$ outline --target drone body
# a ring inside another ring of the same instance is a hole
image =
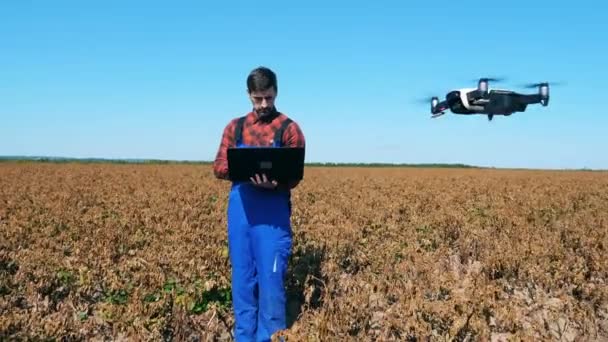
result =
[[[477,88],[466,88],[450,91],[446,96],[445,100],[441,101],[436,97],[431,97],[431,111],[433,119],[444,114],[446,110],[450,110],[453,114],[468,115],[479,114],[488,116],[488,120],[492,120],[494,115],[501,115],[508,116],[516,112],[524,112],[528,105],[539,103],[544,106],[547,106],[549,101],[549,87],[548,83],[539,83],[530,86],[539,88],[537,94],[524,94],[515,92],[510,90],[494,89],[489,89],[488,84],[489,79],[483,78],[479,80]]]

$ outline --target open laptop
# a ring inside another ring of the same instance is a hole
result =
[[[304,163],[305,151],[303,147],[245,147],[241,148],[227,148],[227,155],[230,181],[248,181],[257,174],[265,174],[269,180],[275,180],[280,183],[285,183],[291,181],[302,180],[304,171]]]

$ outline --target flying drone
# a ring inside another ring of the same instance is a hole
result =
[[[543,106],[547,106],[549,102],[549,83],[545,82],[525,85],[526,88],[537,88],[538,92],[534,94],[524,94],[509,90],[497,89],[489,89],[489,82],[499,80],[494,78],[480,78],[478,82],[477,88],[464,88],[451,91],[447,93],[445,100],[441,101],[435,96],[431,97],[431,107],[432,119],[444,115],[446,110],[450,109],[453,114],[468,115],[477,114],[486,115],[490,121],[494,115],[501,115],[508,116],[516,112],[524,112],[528,105],[539,103]]]

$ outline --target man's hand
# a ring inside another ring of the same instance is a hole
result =
[[[255,185],[262,188],[271,189],[276,189],[278,185],[278,184],[275,180],[269,181],[264,173],[260,178],[260,174],[256,174],[255,177],[250,177],[250,179],[254,185]]]

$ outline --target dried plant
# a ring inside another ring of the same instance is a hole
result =
[[[479,340],[608,340],[607,260],[605,256],[608,245],[608,174],[599,172],[520,171],[457,169],[422,169],[310,168],[305,171],[306,178],[293,193],[294,243],[288,278],[289,328],[277,334],[290,341]],[[225,215],[229,183],[215,180],[208,165],[146,165],[1,163],[0,170],[0,340],[25,340],[54,338],[58,340],[231,341],[233,324]]]

